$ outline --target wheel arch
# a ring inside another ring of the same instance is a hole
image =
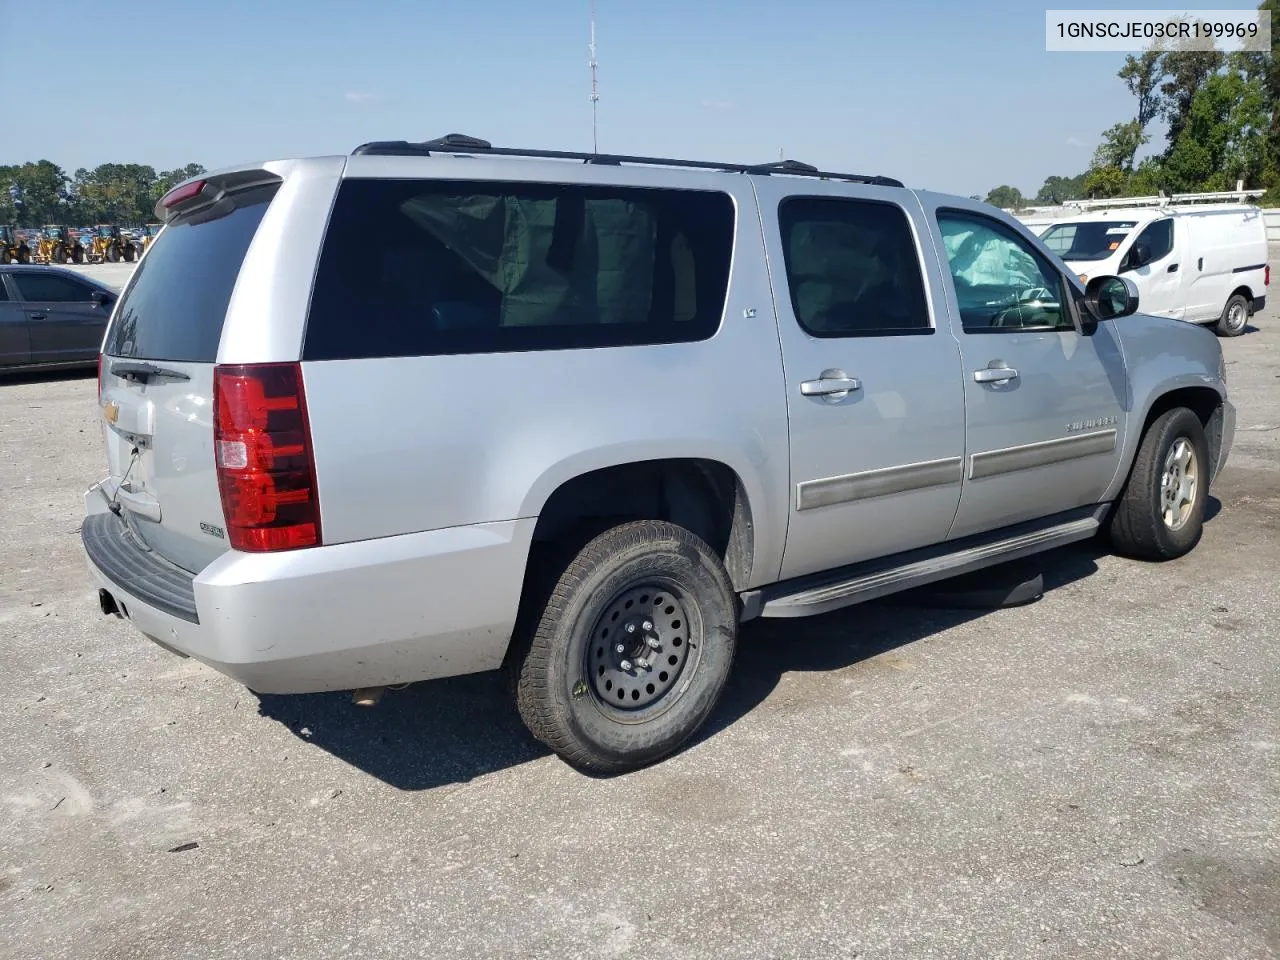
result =
[[[1186,407],[1195,413],[1204,427],[1210,453],[1210,483],[1215,477],[1216,466],[1219,462],[1223,440],[1225,395],[1218,386],[1205,383],[1201,377],[1192,381],[1173,381],[1151,394],[1151,398],[1142,413],[1140,428],[1133,432],[1127,447],[1123,468],[1109,493],[1109,500],[1120,494],[1131,475],[1138,450],[1151,424],[1166,412],[1177,407]]]
[[[771,560],[761,543],[767,543],[768,529],[761,530],[758,506],[763,502],[763,492],[750,474],[719,458],[702,456],[670,456],[618,459],[602,464],[590,460],[560,464],[543,475],[527,497],[521,516],[537,516],[532,546],[571,542],[579,545],[607,526],[644,518],[674,522],[703,538],[720,555],[736,590],[745,590],[770,577],[761,565]]]

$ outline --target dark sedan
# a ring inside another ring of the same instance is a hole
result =
[[[91,366],[96,363],[105,328],[118,295],[113,289],[69,270],[48,266],[0,266],[0,372],[40,368]]]

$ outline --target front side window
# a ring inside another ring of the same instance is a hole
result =
[[[1068,330],[1074,329],[1070,314],[1064,304],[1065,287],[1062,276],[1020,236],[1003,224],[982,216],[958,211],[941,211],[938,220],[955,288],[957,304],[965,333],[987,333]]]
[[[1131,251],[1144,244],[1147,249],[1148,253],[1144,263],[1154,263],[1166,257],[1172,252],[1174,236],[1174,222],[1170,217],[1150,223],[1138,236]]]
[[[90,300],[90,287],[72,279],[52,274],[30,273],[13,274],[13,279],[16,283],[21,299],[30,302],[86,302]]]
[[[696,341],[711,337],[719,327],[724,310],[733,243],[734,207],[730,196],[716,192],[526,183],[351,179],[340,188],[317,271],[307,328],[303,359],[323,360],[604,347]],[[352,238],[360,238],[362,255],[351,258]]]
[[[792,306],[798,324],[814,337],[876,336],[932,333],[932,329],[918,253],[905,211],[887,202],[834,198],[798,197],[785,200],[779,210],[780,231]]]

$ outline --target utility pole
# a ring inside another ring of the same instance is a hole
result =
[[[596,5],[595,0],[591,1],[589,54],[590,53],[589,65],[591,73],[591,90],[590,99],[592,106],[592,120],[593,154],[598,154],[598,124],[597,120],[599,96],[598,92],[597,71],[598,66],[596,40]]]

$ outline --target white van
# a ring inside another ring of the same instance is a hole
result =
[[[1214,325],[1219,335],[1236,336],[1245,331],[1249,317],[1263,308],[1269,279],[1268,248],[1262,209],[1251,204],[1235,203],[1196,206],[1104,209],[1057,221],[1041,233],[1041,238],[1084,282],[1088,276],[1120,274],[1133,280],[1138,288],[1142,313]]]

